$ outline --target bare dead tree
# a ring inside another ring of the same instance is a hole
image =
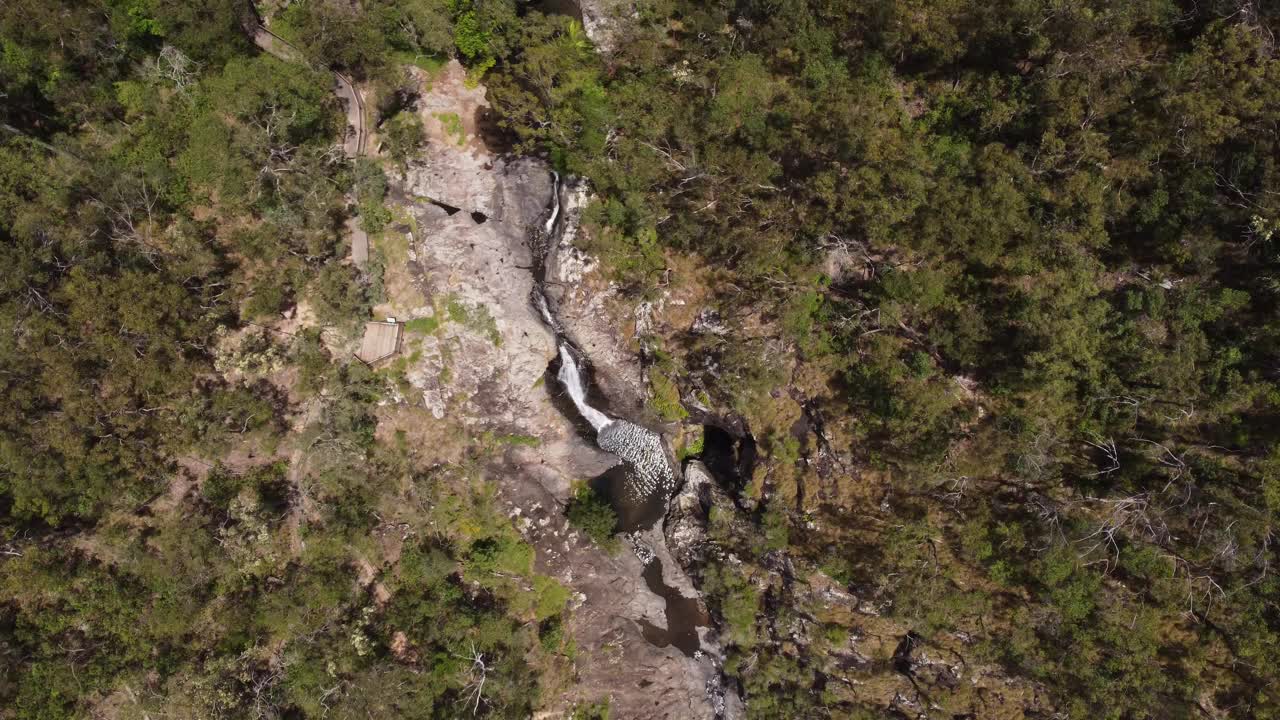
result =
[[[674,155],[676,151],[670,148],[660,148],[646,141],[639,141],[639,144],[651,150],[664,158],[671,169],[680,173],[688,172],[689,168],[683,163],[676,159]]]
[[[161,254],[156,247],[155,239],[158,234],[156,223],[156,210],[160,197],[146,178],[142,178],[134,187],[128,190],[118,187],[113,191],[114,199],[110,202],[99,199],[92,201],[106,213],[112,239],[135,246],[140,253],[154,268],[160,269],[155,257]]]
[[[1054,463],[1053,447],[1057,444],[1057,439],[1048,431],[1041,430],[1032,440],[1031,445],[1018,455],[1017,462],[1018,474],[1026,485],[1044,480],[1049,476],[1051,467]]]
[[[1108,476],[1121,468],[1121,464],[1119,460],[1117,447],[1114,439],[1110,438],[1105,439],[1097,438],[1097,440],[1085,440],[1084,443],[1103,453],[1106,463],[1106,467],[1096,472],[1087,474],[1089,477]]]
[[[1260,567],[1259,573],[1257,577],[1237,588],[1234,592],[1238,592],[1255,585],[1266,579],[1270,569],[1271,545],[1274,534],[1273,530],[1269,529],[1263,536],[1260,546],[1252,558],[1253,564]]]
[[[949,503],[953,509],[958,509],[960,504],[965,497],[970,479],[968,476],[959,476],[946,481],[946,484],[950,485],[950,490],[942,494],[941,498]]]
[[[1049,531],[1049,535],[1062,543],[1066,543],[1066,535],[1062,528],[1062,514],[1060,504],[1042,493],[1034,492],[1028,499],[1028,505],[1033,508],[1038,519]]]
[[[878,268],[865,243],[861,241],[843,238],[833,233],[826,236],[819,241],[819,247],[829,252],[840,253],[850,257],[857,257],[861,259],[864,266],[863,275],[866,280],[874,279],[878,273]]]
[[[1136,397],[1128,395],[1122,395],[1096,396],[1091,399],[1095,401],[1102,401],[1114,405],[1120,405],[1132,407],[1140,410],[1143,404],[1143,398]]]
[[[1260,41],[1260,53],[1265,57],[1270,57],[1275,53],[1277,42],[1274,33],[1265,21],[1259,8],[1260,0],[1220,0],[1217,4],[1217,14],[1225,20],[1234,20],[1237,25],[1249,29]]]
[[[1106,573],[1119,564],[1120,549],[1119,540],[1126,529],[1131,529],[1157,545],[1165,546],[1170,536],[1169,529],[1162,519],[1154,512],[1145,493],[1122,498],[1089,498],[1085,501],[1099,504],[1104,508],[1103,516],[1094,531],[1078,540],[1078,544],[1093,543],[1080,553],[1082,558],[1091,555],[1101,549],[1111,557],[1101,559],[1106,565]]]
[[[1188,618],[1194,619],[1203,614],[1211,607],[1215,599],[1225,599],[1227,593],[1210,573],[1198,570],[1182,557],[1172,553],[1167,553],[1162,556],[1169,560],[1173,567],[1173,578],[1183,577],[1185,581],[1184,590],[1184,600],[1187,605],[1186,614]]]
[[[249,686],[252,696],[252,716],[258,720],[274,720],[282,715],[275,700],[272,696],[274,690],[283,676],[286,666],[280,654],[274,654],[268,659],[266,672],[256,672],[250,671],[251,680]],[[240,656],[241,662],[247,665],[252,662],[249,650]]]
[[[1161,492],[1166,494],[1172,486],[1185,478],[1190,480],[1191,476],[1190,468],[1182,457],[1174,452],[1167,446],[1162,443],[1139,437],[1133,437],[1128,440],[1151,446],[1159,450],[1156,460],[1161,465],[1169,470],[1169,479]],[[1187,492],[1181,504],[1184,504],[1190,500],[1190,488],[1188,484]]]
[[[488,667],[482,653],[478,652],[473,642],[471,642],[468,655],[454,655],[471,663],[468,669],[468,680],[464,687],[464,706],[471,705],[473,717],[477,712],[483,697],[484,687],[487,677]]]
[[[172,84],[180,94],[187,95],[191,86],[197,81],[201,64],[191,59],[180,50],[170,45],[165,45],[157,56],[147,59],[144,64],[143,71],[145,76]]]

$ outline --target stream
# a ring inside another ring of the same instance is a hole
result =
[[[618,530],[628,536],[645,568],[642,576],[648,588],[665,601],[666,629],[641,620],[643,637],[658,648],[673,645],[690,657],[698,657],[701,652],[698,629],[710,625],[696,598],[689,598],[664,581],[662,562],[645,543],[664,542],[662,528],[669,499],[679,487],[680,479],[669,457],[661,435],[645,427],[610,414],[606,398],[591,381],[589,357],[568,338],[545,293],[547,256],[559,243],[565,225],[560,201],[561,177],[553,172],[553,191],[547,219],[534,240],[534,285],[531,302],[554,335],[559,354],[547,370],[549,390],[555,381],[564,393],[551,392],[553,404],[574,423],[579,433],[622,461],[615,467],[590,481],[591,487],[611,504],[618,516]]]

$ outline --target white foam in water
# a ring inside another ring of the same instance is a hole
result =
[[[586,402],[585,391],[580,371],[575,359],[566,344],[562,343],[560,347],[561,367],[558,374],[558,378],[568,391],[579,412],[592,426],[598,432],[614,421],[602,412],[592,407]]]
[[[544,228],[544,233],[549,236],[553,229],[560,210],[559,191],[559,174],[553,171],[553,199],[554,201],[552,213],[546,222]]]
[[[537,290],[535,293],[537,304],[543,318],[549,327],[554,331],[559,331],[559,324],[552,315],[549,309],[548,303],[545,297],[541,291]]]
[[[660,436],[651,430],[624,420],[615,420],[598,433],[598,446],[628,462],[634,470],[628,488],[634,499],[640,500],[661,490],[669,493],[676,488],[676,479],[669,462]]]

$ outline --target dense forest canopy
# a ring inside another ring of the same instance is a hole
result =
[[[245,2],[15,2],[0,7],[0,144],[0,251],[3,255],[3,408],[0,420],[0,503],[4,549],[0,586],[0,717],[81,717],[104,712],[199,717],[326,713],[442,717],[471,698],[476,664],[466,651],[488,658],[485,712],[521,718],[537,700],[535,663],[554,663],[562,645],[563,588],[532,572],[531,551],[492,508],[488,491],[459,469],[427,474],[410,449],[375,443],[372,408],[387,384],[361,365],[331,359],[314,330],[295,336],[250,334],[232,359],[220,355],[223,336],[270,320],[308,295],[325,325],[366,317],[377,289],[338,261],[346,253],[340,231],[353,170],[334,147],[343,125],[328,73],[258,53],[248,39],[254,10]],[[390,481],[407,492],[431,535],[408,534],[389,602],[374,619],[366,586],[353,584],[352,559],[373,555],[378,504]],[[391,626],[431,661],[429,674],[375,662],[370,649],[391,644]],[[282,366],[298,374],[293,398],[258,369]],[[301,439],[289,439],[294,407],[318,402]],[[283,441],[308,449],[306,463],[277,452]],[[194,495],[184,484],[193,473],[202,479]]]
[[[745,491],[762,501],[766,531],[773,513],[816,517],[831,509],[813,490],[859,480],[815,478],[796,462],[795,416],[825,416],[828,435],[866,471],[890,473],[901,504],[892,533],[852,552],[830,543],[841,531],[792,532],[791,545],[840,578],[866,588],[891,572],[897,612],[935,630],[983,627],[987,656],[1054,687],[1064,712],[1081,717],[1190,717],[1202,712],[1269,718],[1277,705],[1271,679],[1279,608],[1274,570],[1280,428],[1277,301],[1280,68],[1276,52],[1277,11],[1260,3],[1037,3],[655,3],[641,19],[652,27],[603,63],[554,38],[518,54],[490,80],[495,99],[530,146],[550,145],[566,168],[590,177],[599,190],[597,248],[636,294],[657,294],[673,250],[733,268],[717,299],[726,316],[766,316],[768,326],[685,347],[681,381],[746,415],[771,461]],[[805,658],[782,655],[764,670],[745,642],[747,697],[782,695],[778,712],[796,713],[809,681]],[[937,537],[958,546],[942,578],[916,565]],[[756,623],[748,614],[746,635],[774,632]]]
[[[217,340],[310,300],[325,326],[368,315],[380,286],[343,263],[342,223],[355,211],[368,229],[386,223],[384,170],[334,151],[344,124],[324,64],[347,71],[371,89],[388,157],[405,164],[420,145],[420,130],[404,112],[406,67],[457,57],[486,92],[516,146],[592,183],[588,246],[629,299],[651,300],[695,274],[730,332],[658,336],[650,379],[668,420],[696,404],[744,420],[762,457],[735,495],[751,522],[720,527],[717,553],[698,579],[730,645],[726,672],[740,684],[751,717],[879,716],[825,670],[823,643],[799,651],[784,630],[808,611],[790,583],[766,579],[777,558],[822,572],[927,638],[964,635],[969,658],[1045,687],[1062,718],[1280,718],[1280,589],[1276,537],[1280,494],[1280,7],[1257,0],[638,1],[613,52],[599,53],[576,21],[504,0],[305,0],[257,7],[312,60],[312,68],[259,53],[250,40],[256,8],[235,0],[11,0],[0,7],[0,336],[0,658],[0,718],[75,718],[145,685],[141,707],[195,716],[321,717],[332,705],[347,714],[450,717],[473,681],[465,647],[502,656],[479,714],[524,717],[538,706],[540,676],[566,656],[560,586],[542,578],[536,600],[521,592],[532,557],[463,468],[426,472],[406,449],[375,439],[374,403],[388,396],[387,378],[328,355],[315,332],[253,341],[299,377],[292,391],[219,366]],[[444,530],[406,545],[391,605],[374,618],[349,576],[350,559],[367,548],[387,476],[419,495]],[[305,398],[318,404],[304,431],[317,459],[298,470],[287,457],[233,472],[216,461],[248,443],[271,459]],[[185,517],[154,510],[191,462],[212,462]],[[388,659],[389,627],[407,629],[431,672],[417,675]],[[306,551],[290,554],[285,517],[305,506]],[[271,664],[273,643],[291,662]],[[821,429],[800,440],[797,423]]]

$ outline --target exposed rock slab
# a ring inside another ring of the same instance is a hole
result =
[[[480,212],[491,218],[501,218],[505,195],[498,191],[492,173],[494,157],[480,140],[476,118],[487,106],[485,87],[467,84],[465,68],[452,59],[438,72],[431,76],[416,68],[408,69],[423,88],[416,105],[422,119],[427,142],[423,152],[407,169],[405,188],[414,195],[431,199],[468,212]],[[530,188],[526,196],[535,203],[545,203],[546,195],[537,188]]]
[[[555,414],[538,384],[556,350],[553,336],[538,318],[529,301],[533,283],[529,270],[531,255],[525,240],[529,228],[535,225],[542,210],[537,198],[551,192],[545,174],[534,160],[510,163],[496,162],[469,186],[485,189],[489,198],[512,198],[508,221],[478,223],[467,213],[448,214],[435,205],[420,203],[413,209],[419,232],[410,254],[419,269],[419,282],[425,296],[433,299],[427,314],[437,318],[440,330],[422,340],[421,353],[426,360],[411,371],[409,380],[425,392],[424,398],[437,416],[454,410],[464,420],[506,425],[548,424],[546,413]],[[433,383],[443,376],[448,382]]]
[[[577,0],[582,15],[583,27],[588,37],[600,52],[606,54],[610,53],[617,47],[627,22],[637,16],[635,3],[631,0]]]

